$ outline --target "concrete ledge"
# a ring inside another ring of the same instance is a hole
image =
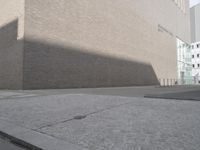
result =
[[[33,150],[67,150],[65,149],[74,150],[87,150],[81,147],[53,137],[36,131],[22,127],[19,126],[4,120],[0,119],[0,135],[10,140],[11,142],[26,148]]]
[[[0,131],[0,136],[2,136],[4,138],[9,139],[10,142],[20,146],[21,147],[33,150],[44,150],[40,148],[31,144],[24,141],[22,141],[22,140],[7,134],[7,133]]]

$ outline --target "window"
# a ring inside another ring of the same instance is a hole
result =
[[[194,58],[194,55],[192,55],[192,58]]]
[[[198,64],[198,69],[200,66],[200,64]]]
[[[198,59],[200,55],[200,54],[197,54]]]
[[[192,65],[194,69],[195,67],[194,63],[193,65]]]
[[[197,48],[199,48],[199,44],[197,44]]]

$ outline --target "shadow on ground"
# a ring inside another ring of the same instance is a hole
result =
[[[193,91],[188,91],[173,93],[157,94],[148,94],[143,97],[150,98],[157,98],[170,99],[185,100],[189,100],[200,101],[200,90],[197,90]]]

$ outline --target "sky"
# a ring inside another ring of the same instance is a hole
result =
[[[200,3],[200,0],[190,0],[190,7],[191,7],[199,3]]]

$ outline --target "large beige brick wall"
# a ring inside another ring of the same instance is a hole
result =
[[[158,79],[162,78],[173,79],[177,79],[176,42],[176,36],[187,42],[190,42],[189,33],[189,10],[187,7],[185,14],[180,10],[173,1],[147,0],[81,0],[56,0],[52,1],[46,0],[26,0],[25,9],[25,33],[24,88],[53,88],[86,87],[115,86],[146,85],[158,84]]]
[[[22,76],[23,60],[23,46],[24,24],[24,0],[0,0],[0,7],[1,5],[0,12],[0,88],[7,89],[21,89],[22,87],[22,82],[23,74]]]
[[[158,79],[177,79],[176,45],[176,37],[188,43],[190,42],[189,11],[189,1],[185,0],[185,9],[178,7],[174,0],[107,0],[40,0],[0,0],[1,9],[0,10],[0,88],[15,89],[61,88],[84,87],[122,86],[141,85],[153,85],[158,84]]]
[[[132,5],[137,13],[138,14],[156,28],[159,24],[163,26],[172,33],[175,37],[179,37],[183,41],[190,43],[190,23],[189,19],[190,17],[189,4],[189,0],[140,0],[133,0],[134,4],[135,5]]]

